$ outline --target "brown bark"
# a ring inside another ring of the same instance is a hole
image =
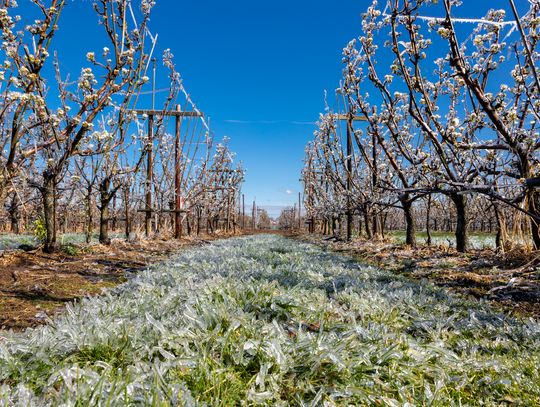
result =
[[[413,214],[412,201],[408,195],[405,195],[399,198],[403,209],[406,225],[406,244],[412,247],[416,247],[415,224],[414,216]]]
[[[43,186],[41,189],[43,205],[45,226],[46,230],[46,236],[44,250],[47,253],[52,253],[58,250],[57,236],[56,213],[56,175],[48,170],[45,170],[43,174]]]
[[[454,204],[456,209],[456,227],[455,231],[456,241],[456,247],[457,251],[463,253],[468,250],[468,224],[469,220],[466,211],[466,199],[464,195],[455,194],[451,194],[450,197]]]
[[[100,195],[100,226],[99,241],[101,244],[108,245],[112,242],[109,237],[109,205],[114,195],[114,191],[110,191],[110,178],[105,178],[100,184],[100,189],[99,187]]]

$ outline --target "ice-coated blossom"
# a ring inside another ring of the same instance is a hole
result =
[[[446,28],[442,27],[438,27],[440,28],[437,31],[437,33],[443,38],[448,38],[451,34],[450,30]]]
[[[155,1],[151,0],[142,0],[141,3],[141,9],[142,13],[148,15],[153,7],[155,6]]]

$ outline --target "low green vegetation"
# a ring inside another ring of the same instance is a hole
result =
[[[40,221],[36,221],[34,225],[34,234],[16,234],[8,233],[0,234],[0,250],[31,249],[38,247],[43,242],[45,238],[44,224]],[[86,244],[86,238],[84,234],[78,233],[68,233],[60,235],[59,243],[63,251],[69,255],[77,255],[81,248],[81,246]],[[90,244],[97,244],[99,241],[99,235],[93,233]],[[123,238],[125,235],[118,233],[111,233],[110,238]]]
[[[480,232],[469,232],[469,244],[472,249],[478,249],[476,250],[491,248],[489,249],[494,249],[496,244],[495,241],[495,234]],[[441,245],[451,247],[455,247],[455,236],[453,232],[433,231],[429,233],[431,234],[432,245],[436,246]],[[391,231],[387,233],[397,244],[404,244],[406,238],[405,231]],[[417,244],[426,245],[428,237],[426,231],[420,231],[416,233]]]
[[[39,246],[39,239],[32,235],[27,235],[5,234],[0,234],[0,250],[10,250],[22,248],[33,248]]]
[[[100,297],[84,299],[80,304],[69,306],[64,315],[44,326],[21,334],[0,333],[0,405],[67,405],[71,406],[102,405],[282,405],[379,405],[383,406],[424,405],[538,405],[540,401],[540,324],[531,320],[517,320],[499,314],[483,303],[471,303],[425,283],[412,282],[311,245],[269,235],[224,240],[202,248],[190,249],[168,261],[141,273],[138,277]]]

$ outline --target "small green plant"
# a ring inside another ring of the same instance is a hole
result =
[[[34,237],[35,236],[40,242],[44,242],[46,239],[47,232],[46,231],[46,227],[44,219],[40,218],[33,222]]]
[[[68,244],[63,244],[61,247],[62,252],[70,256],[78,256],[80,253],[80,247],[72,243],[66,243]]]

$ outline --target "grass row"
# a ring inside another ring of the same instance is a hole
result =
[[[412,282],[309,245],[276,236],[265,235],[232,239],[190,250],[148,271],[104,296],[85,300],[48,325],[22,334],[0,333],[0,405],[314,405],[463,405],[540,404],[540,326],[532,320],[516,320],[497,313],[484,304],[466,302],[428,284]]]

